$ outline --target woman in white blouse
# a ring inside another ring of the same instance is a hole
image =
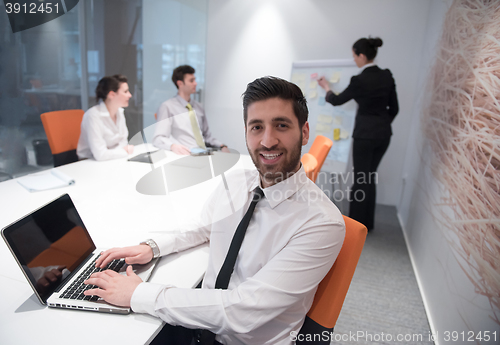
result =
[[[94,158],[98,161],[114,159],[124,157],[133,152],[133,146],[128,144],[128,130],[126,124],[123,108],[127,107],[132,96],[129,90],[126,77],[122,75],[106,76],[100,80],[96,88],[96,99],[98,104],[94,106],[85,112],[81,125],[81,132],[77,149],[77,154],[80,159],[89,158]]]

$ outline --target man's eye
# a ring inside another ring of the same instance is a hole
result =
[[[255,126],[251,129],[253,130],[257,130],[261,129],[261,126]]]
[[[278,124],[278,127],[281,128],[286,128],[289,126],[287,124],[281,123],[283,124]]]

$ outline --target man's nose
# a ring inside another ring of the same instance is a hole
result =
[[[275,135],[273,130],[271,129],[266,129],[261,140],[260,144],[265,147],[268,148],[270,148],[274,146],[278,143],[278,140]]]

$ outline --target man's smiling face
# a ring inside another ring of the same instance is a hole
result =
[[[309,138],[309,124],[306,122],[301,128],[293,109],[292,101],[276,97],[260,101],[256,101],[248,106],[247,114],[246,133],[246,142],[248,150],[256,167],[260,174],[263,188],[265,188],[273,185],[292,175],[300,168],[301,146],[306,145]]]

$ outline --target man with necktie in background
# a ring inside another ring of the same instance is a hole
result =
[[[217,147],[225,152],[229,152],[227,146],[212,136],[209,128],[207,119],[203,108],[200,103],[191,98],[192,94],[196,93],[197,86],[194,68],[188,65],[182,65],[174,69],[172,76],[172,80],[178,90],[178,94],[174,97],[161,104],[157,112],[157,122],[153,142],[154,146],[163,149],[172,151],[178,154],[189,155],[192,148],[197,148],[206,149],[206,146]]]

